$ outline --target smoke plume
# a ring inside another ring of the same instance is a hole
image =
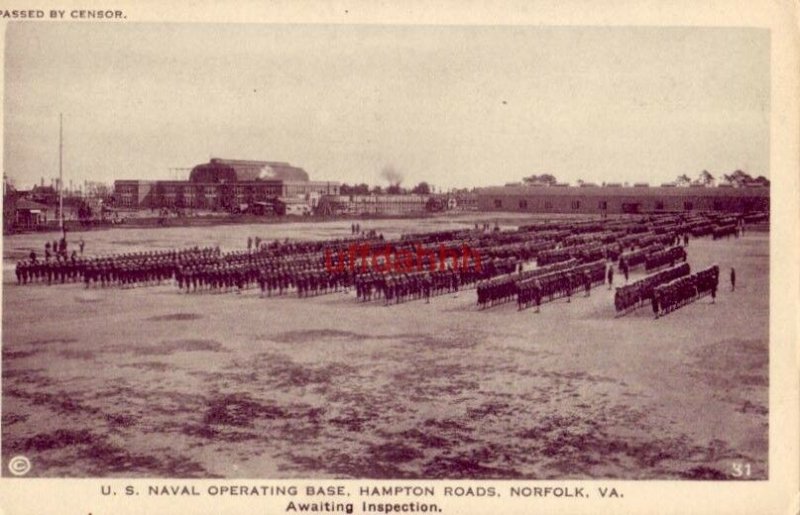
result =
[[[401,184],[404,178],[403,174],[399,171],[392,165],[387,165],[382,168],[380,176],[384,179],[390,183],[388,184],[397,186]]]

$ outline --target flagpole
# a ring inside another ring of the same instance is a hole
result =
[[[60,223],[60,227],[63,234],[64,228],[63,201],[63,113],[60,113],[59,140],[59,203]]]

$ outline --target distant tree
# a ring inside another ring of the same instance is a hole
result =
[[[446,207],[445,201],[441,198],[432,196],[427,200],[426,205],[426,210],[433,212],[443,211]]]
[[[737,187],[741,187],[754,182],[754,178],[745,172],[738,169],[729,175],[725,174],[724,176],[725,180]]]
[[[101,201],[108,201],[113,193],[113,188],[111,185],[101,182],[88,182],[85,193],[86,197]]]
[[[701,184],[705,186],[711,186],[714,184],[715,180],[714,176],[709,172],[707,170],[703,170],[698,176],[697,183]]]
[[[14,224],[14,215],[16,202],[19,196],[15,188],[13,180],[5,174],[3,176],[4,181],[3,200],[3,226],[4,230],[10,230]]]
[[[370,191],[369,186],[365,183],[361,183],[359,184],[354,186],[353,189],[354,194],[361,195],[368,195]]]
[[[539,180],[549,185],[554,185],[558,182],[556,178],[553,175],[549,174],[543,174],[539,176]]]
[[[346,183],[342,183],[340,186],[339,190],[341,195],[349,195],[354,194],[354,187],[352,187]]]
[[[398,184],[392,184],[386,188],[386,193],[392,195],[399,195],[404,193],[404,189]]]
[[[770,186],[771,182],[766,177],[762,175],[753,180],[753,182],[762,186]]]
[[[16,188],[14,179],[6,174],[3,174],[4,194],[10,194],[17,190]]]
[[[378,195],[383,193],[383,189],[379,185],[375,185],[370,191],[371,194],[375,194]]]
[[[583,186],[585,183],[586,182],[581,179],[578,179],[576,182],[578,186]]]
[[[92,220],[93,212],[89,204],[82,200],[80,200],[77,211],[79,220],[83,225]]]
[[[691,184],[691,179],[688,175],[684,174],[682,174],[676,178],[675,183],[678,186],[687,186]]]
[[[541,183],[546,184],[551,186],[556,184],[557,180],[554,176],[550,174],[546,174],[536,175],[535,174],[523,178],[523,182],[528,183]]]
[[[425,181],[421,182],[410,191],[414,194],[426,195],[431,193],[431,186]]]

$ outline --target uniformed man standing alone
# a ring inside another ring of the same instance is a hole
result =
[[[584,281],[585,296],[589,297],[590,296],[591,284],[591,276],[589,271],[585,271],[583,279]]]
[[[714,281],[711,285],[711,292],[712,304],[716,303],[715,302],[717,290],[717,281]]]
[[[659,296],[655,294],[654,294],[652,298],[651,303],[652,308],[655,318],[658,319],[659,315]]]

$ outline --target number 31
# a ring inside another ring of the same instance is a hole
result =
[[[747,463],[733,462],[732,465],[732,476],[737,477],[750,477],[751,473],[751,464]]]

